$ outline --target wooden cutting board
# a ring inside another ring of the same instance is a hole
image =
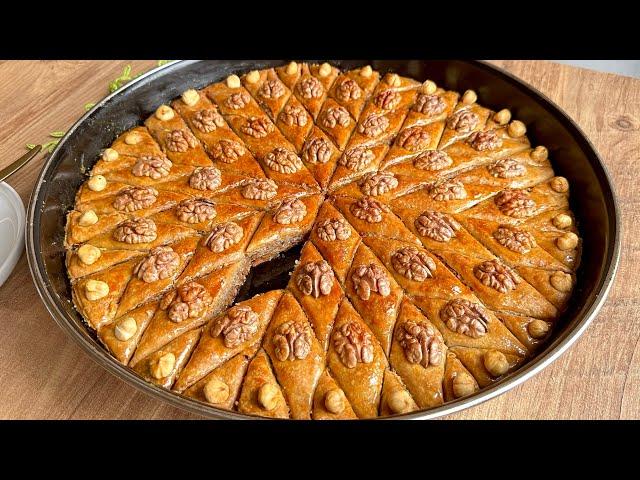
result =
[[[601,154],[613,178],[622,211],[623,251],[618,275],[605,306],[586,332],[567,353],[537,376],[503,395],[478,406],[450,416],[457,419],[513,419],[640,418],[640,294],[637,270],[640,260],[640,183],[638,179],[640,160],[640,80],[541,61],[495,61],[496,65],[503,67],[540,90],[562,107],[583,129]],[[97,419],[167,418],[172,419],[198,418],[138,392],[97,365],[58,328],[43,306],[32,282],[24,254],[11,277],[0,289],[0,418]],[[156,65],[156,61],[0,61],[0,169],[24,154],[26,143],[45,143],[51,131],[65,131],[84,111],[84,104],[98,100],[107,94],[108,85],[129,62],[135,75]],[[40,157],[8,181],[19,192],[26,206],[36,177],[42,165]]]

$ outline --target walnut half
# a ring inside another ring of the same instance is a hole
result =
[[[400,345],[403,348],[406,360],[413,364],[418,364],[426,368],[430,366],[437,366],[441,364],[443,359],[444,346],[442,342],[438,337],[436,329],[431,325],[425,322],[420,321],[408,320],[399,327],[396,337]]]
[[[176,289],[166,294],[161,300],[160,307],[163,310],[168,310],[167,315],[172,322],[178,323],[190,318],[197,318],[203,315],[208,307],[210,306],[213,300],[206,288],[200,284],[192,281],[182,285]]]
[[[180,259],[177,253],[170,247],[160,246],[153,249],[149,252],[148,256],[138,263],[132,273],[139,279],[147,283],[152,283],[156,281],[166,279],[170,277],[176,272],[180,265]]]
[[[127,220],[117,226],[113,233],[113,238],[117,241],[129,244],[147,243],[154,241],[157,237],[157,228],[155,223],[152,219],[144,218],[135,219]]]
[[[295,198],[291,198],[283,201],[275,211],[273,217],[274,222],[283,225],[287,225],[299,222],[303,220],[307,213],[306,206],[301,200]]]
[[[425,211],[415,220],[414,224],[416,229],[421,236],[427,237],[440,242],[447,242],[456,237],[456,232],[462,227],[454,218],[449,215],[440,212],[432,211]]]
[[[114,199],[113,206],[116,210],[123,211],[128,213],[150,207],[157,199],[158,191],[150,187],[137,187],[133,186],[122,189]]]
[[[269,168],[279,173],[288,174],[296,173],[303,168],[303,164],[299,157],[294,152],[282,147],[276,147],[273,151],[266,155],[265,162]]]
[[[365,301],[370,299],[372,293],[377,293],[383,297],[387,296],[391,293],[390,282],[387,276],[385,269],[374,263],[367,265],[360,265],[355,268],[352,274],[352,279],[356,293],[360,299]]]
[[[495,260],[488,260],[476,266],[473,271],[476,278],[484,285],[492,288],[501,293],[507,293],[512,290],[516,289],[517,285],[521,283],[521,279],[515,274],[511,268]]]
[[[342,217],[337,219],[327,219],[317,225],[316,232],[319,238],[324,241],[340,241],[348,239],[351,235],[351,229],[346,221]]]
[[[410,246],[399,248],[391,257],[391,262],[394,269],[400,274],[406,278],[413,281],[422,282],[429,278],[432,278],[436,269],[436,265],[433,259],[424,252],[419,250],[416,247]]]
[[[227,223],[222,223],[215,226],[205,240],[204,244],[208,246],[213,253],[221,253],[242,240],[244,233],[242,227],[233,222],[225,222]]]
[[[387,206],[379,202],[371,197],[367,196],[362,198],[355,202],[350,207],[350,212],[357,218],[365,221],[369,223],[378,223],[382,221],[383,217],[383,213],[387,213],[391,211]]]
[[[225,315],[214,322],[211,328],[210,333],[213,338],[223,335],[223,343],[226,348],[234,348],[244,342],[258,331],[259,323],[259,316],[248,306],[233,306]]]
[[[358,363],[369,363],[373,362],[374,356],[371,334],[367,331],[357,322],[350,322],[342,325],[334,330],[332,337],[333,345],[343,364],[350,369],[356,367]]]
[[[278,360],[283,362],[289,360],[303,359],[307,357],[311,350],[312,333],[310,327],[306,322],[294,321],[288,321],[277,327],[274,333],[273,340],[275,356]]]
[[[449,302],[440,310],[440,318],[451,331],[474,338],[478,338],[483,336],[487,333],[489,318],[483,307],[479,304],[471,302],[465,299],[457,299]]]
[[[217,213],[215,208],[215,204],[209,201],[200,199],[188,199],[181,202],[176,208],[176,216],[180,221],[192,224],[204,222],[212,219],[216,217]]]
[[[301,267],[296,280],[296,284],[303,294],[318,298],[322,295],[324,296],[329,295],[333,286],[334,278],[333,270],[325,260],[307,263]]]

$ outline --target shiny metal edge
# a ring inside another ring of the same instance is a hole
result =
[[[551,106],[569,122],[594,153],[604,173],[604,183],[609,189],[613,222],[611,226],[610,253],[596,297],[578,325],[553,342],[554,347],[547,347],[547,351],[536,356],[522,367],[489,387],[483,388],[476,394],[423,411],[376,418],[380,420],[407,419],[433,419],[457,412],[485,402],[521,384],[541,371],[563,354],[584,332],[600,311],[612,286],[619,264],[621,252],[621,223],[619,206],[611,177],[597,150],[576,122],[563,111],[558,105],[537,89],[501,68],[484,61],[473,60],[472,62],[499,73],[527,90],[533,91]],[[111,98],[122,93],[150,75],[181,62],[192,63],[196,60],[177,60],[151,70],[131,81],[102,100],[75,122],[58,144],[43,167],[30,197],[25,232],[25,240],[28,264],[39,295],[48,311],[58,325],[71,336],[92,359],[112,374],[146,393],[159,398],[176,407],[208,418],[229,419],[266,419],[263,417],[220,409],[175,393],[145,381],[130,369],[121,364],[104,349],[97,350],[84,339],[66,320],[65,314],[57,306],[49,291],[37,263],[38,254],[34,235],[33,222],[37,205],[36,201],[45,176],[57,151],[61,148],[68,136],[96,109],[100,108]]]

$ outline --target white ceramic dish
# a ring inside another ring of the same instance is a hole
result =
[[[21,199],[14,189],[4,182],[0,182],[0,286],[2,286],[13,270],[24,249],[25,209]]]

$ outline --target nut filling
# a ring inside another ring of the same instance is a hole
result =
[[[413,281],[422,282],[429,278],[432,278],[436,269],[436,265],[433,259],[423,251],[419,251],[416,247],[408,246],[397,250],[391,257],[391,262],[394,269],[400,274],[406,278]]]
[[[211,296],[204,286],[196,282],[189,282],[166,294],[162,299],[160,305],[160,309],[167,310],[167,314],[170,320],[175,323],[179,323],[189,318],[197,318],[203,315],[211,304],[213,300]]]
[[[182,129],[174,130],[167,134],[166,141],[167,149],[172,152],[177,152],[182,153],[187,152],[189,148],[194,148],[198,145],[198,141],[194,135],[190,131]]]
[[[226,222],[215,226],[205,240],[204,244],[209,247],[212,252],[217,253],[221,253],[242,240],[244,233],[242,227],[233,222]]]
[[[412,320],[408,320],[399,327],[396,337],[401,347],[403,348],[406,360],[410,363],[414,364],[418,364],[425,368],[432,366],[437,366],[441,364],[443,359],[444,346],[433,326],[425,322],[417,322]]]
[[[378,223],[382,221],[383,217],[383,213],[387,213],[391,211],[387,206],[370,197],[363,197],[350,206],[350,212],[357,218],[365,221],[369,223]]]
[[[454,218],[446,214],[434,211],[426,211],[419,216],[415,221],[415,228],[421,236],[427,237],[439,242],[447,242],[456,237],[456,232],[460,230],[461,226]]]
[[[508,226],[500,226],[493,234],[493,236],[499,244],[507,248],[512,251],[522,254],[528,253],[537,246],[535,239],[529,232]]]
[[[515,272],[509,267],[500,263],[496,260],[489,260],[477,265],[474,269],[474,276],[484,285],[490,287],[501,293],[507,293],[512,290],[516,289],[517,285],[521,283],[521,279],[516,276]]]
[[[391,293],[390,283],[385,269],[374,263],[367,265],[361,265],[356,267],[352,275],[352,280],[357,294],[360,299],[365,301],[370,299],[372,293],[377,293],[384,298]]]
[[[130,244],[148,243],[154,241],[157,237],[157,228],[155,223],[153,220],[146,218],[136,219],[128,220],[120,224],[113,232],[113,238],[117,241]]]
[[[422,153],[415,158],[413,162],[413,166],[421,170],[430,171],[438,171],[443,169],[452,165],[453,161],[449,155],[445,152],[437,150],[430,150]]]
[[[215,207],[215,204],[206,200],[198,199],[187,199],[179,204],[176,208],[176,216],[180,221],[192,224],[199,223],[214,219],[217,214]]]
[[[532,216],[536,213],[536,203],[524,192],[520,190],[514,190],[509,189],[501,191],[495,198],[494,201],[496,205],[503,214],[509,216],[516,218],[524,218]]]
[[[244,342],[252,336],[258,331],[259,323],[259,316],[249,306],[235,306],[230,309],[226,315],[216,321],[212,326],[210,332],[211,336],[215,338],[222,335],[225,348],[235,348]]]
[[[379,173],[373,173],[366,176],[359,184],[360,189],[365,195],[376,196],[384,194],[398,187],[398,181],[392,173],[384,172]]]
[[[337,219],[329,219],[325,220],[317,226],[316,231],[319,238],[324,241],[340,241],[348,239],[351,235],[351,228],[344,219],[341,218]]]
[[[273,214],[273,221],[282,225],[287,225],[297,223],[303,220],[306,215],[307,211],[305,204],[301,200],[293,198],[295,199],[287,199],[283,201]]]
[[[133,271],[134,276],[146,283],[152,283],[159,280],[167,279],[177,272],[180,265],[180,259],[177,253],[170,247],[164,247],[156,247],[150,251],[147,257],[137,264]]]
[[[275,356],[280,362],[289,361],[293,361],[299,359],[305,359],[309,354],[311,350],[312,333],[310,327],[306,322],[292,321],[288,321],[279,326],[274,332],[273,341]]]
[[[440,317],[447,327],[454,332],[474,338],[478,338],[483,336],[487,333],[489,318],[486,312],[482,306],[464,299],[457,299],[449,302],[440,310]]]
[[[325,260],[314,262],[310,262],[306,264],[301,268],[296,281],[297,286],[303,294],[317,298],[324,296],[329,295],[333,286],[334,280],[334,274],[332,268]]]
[[[150,187],[135,187],[131,186],[124,189],[116,196],[112,206],[117,210],[129,213],[149,207],[157,201],[158,191]]]
[[[358,363],[369,363],[373,362],[374,356],[371,334],[364,329],[359,323],[354,322],[350,322],[344,324],[335,330],[332,337],[333,346],[340,358],[344,366],[350,369],[356,367]]]
[[[141,177],[145,176],[155,180],[168,176],[173,163],[165,157],[149,156],[141,156],[131,170],[134,176]]]

